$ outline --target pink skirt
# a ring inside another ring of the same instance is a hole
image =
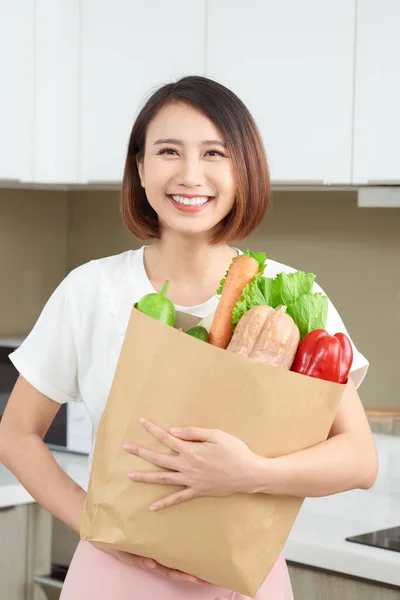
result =
[[[249,600],[249,597],[215,585],[203,583],[195,583],[171,580],[156,572],[146,569],[121,563],[118,559],[96,548],[89,541],[81,540],[78,545],[70,565],[59,600]],[[256,596],[256,600],[294,600],[288,571],[284,557],[281,553]]]

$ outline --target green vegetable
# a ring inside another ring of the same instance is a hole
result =
[[[300,331],[301,339],[308,333],[315,329],[325,329],[328,309],[328,298],[320,293],[312,293],[313,286],[316,276],[312,273],[298,271],[290,274],[280,273],[274,278],[268,278],[259,273],[252,280],[244,289],[242,296],[237,303],[233,311],[232,321],[235,325],[244,313],[254,306],[261,305],[266,305],[276,308],[283,305],[287,307],[286,311],[294,320]]]
[[[159,293],[156,292],[145,295],[135,306],[136,309],[145,314],[161,322],[174,327],[176,315],[175,307],[171,300],[166,297],[170,285],[170,281],[166,279]]]
[[[291,316],[298,327],[300,331],[300,338],[303,339],[307,334],[316,329],[325,329],[328,309],[328,297],[320,293],[311,294],[309,293],[298,297],[296,300],[287,306],[286,313]]]
[[[249,250],[244,251],[244,255],[254,258],[258,261],[259,265],[259,269],[258,276],[261,276],[265,269],[266,265],[265,263],[266,259],[266,253],[261,252],[254,254]],[[237,257],[237,256],[233,258],[232,262],[227,271],[224,278],[220,281],[220,286],[215,294],[221,295],[223,288],[225,284],[227,274],[233,262]]]
[[[288,274],[283,272],[277,275],[275,279],[265,278],[266,286],[271,285],[272,289],[273,304],[282,304],[289,305],[302,295],[312,293],[313,285],[316,277],[313,273],[309,273],[301,271],[296,271],[298,272]]]
[[[244,288],[242,296],[238,301],[233,309],[232,318],[233,324],[236,324],[245,312],[254,306],[263,305],[273,306],[272,290],[271,286],[266,285],[267,279],[262,274],[258,273],[246,287]]]
[[[186,331],[186,333],[198,339],[203,341],[208,342],[209,336],[208,332],[206,328],[202,326],[195,326]]]

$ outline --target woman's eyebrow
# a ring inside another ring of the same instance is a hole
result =
[[[157,140],[154,144],[154,145],[170,143],[170,144],[183,145],[183,141],[178,139],[172,138],[164,138]],[[221,146],[225,148],[227,147],[225,143],[219,140],[206,140],[202,142],[202,145],[217,145]]]

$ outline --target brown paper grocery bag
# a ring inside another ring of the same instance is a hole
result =
[[[127,474],[132,471],[158,471],[162,469],[124,451],[123,444],[129,441],[159,452],[173,453],[143,429],[138,420],[142,415],[165,429],[175,426],[193,426],[223,430],[241,439],[256,453],[265,457],[275,457],[317,444],[327,437],[345,386],[309,377],[266,365],[215,347],[144,315],[133,308],[131,314],[106,407],[101,419],[96,440],[87,496],[82,512],[81,537],[101,547],[110,546],[156,560],[167,567],[181,570],[219,586],[254,597],[283,548],[302,503],[303,498],[260,494],[238,494],[228,497],[202,497],[153,513],[149,511],[150,504],[182,488],[175,486],[130,482]],[[198,322],[199,318],[177,313],[176,327],[188,327]]]

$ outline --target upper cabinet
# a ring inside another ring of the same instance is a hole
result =
[[[76,183],[78,174],[78,84],[79,48],[79,0],[0,0],[0,43],[2,87],[0,98],[0,182],[57,183]]]
[[[0,0],[0,46],[2,89],[0,95],[0,184],[6,180],[25,181],[33,181],[34,139],[34,0]]]
[[[349,184],[351,180],[352,121],[353,95],[355,11],[355,0],[337,0],[329,2],[318,0],[287,0],[279,2],[275,0],[213,0],[208,3],[207,53],[206,74],[232,89],[245,103],[253,115],[262,135],[270,166],[272,182]]]
[[[42,183],[76,183],[78,179],[79,156],[78,151],[78,133],[79,113],[78,80],[80,59],[79,52],[79,10],[80,0],[37,0],[35,19],[35,51],[36,55],[35,66],[35,133],[34,156],[34,181]]]
[[[359,0],[358,5],[356,58],[355,114],[354,133],[354,156],[353,183],[400,183],[400,36],[399,32],[400,18],[400,0]]]
[[[140,109],[155,90],[186,75],[207,75],[230,88],[245,102],[260,129],[270,166],[272,184],[296,185],[400,183],[400,66],[400,0],[280,0],[151,0],[0,0],[0,45],[3,87],[0,96],[0,180],[50,184],[121,183],[130,133]]]
[[[79,182],[90,182],[121,181],[131,129],[139,110],[150,94],[162,85],[187,75],[204,73],[205,0],[190,2],[186,0],[153,0],[149,2],[137,0],[81,0],[81,59],[80,84],[80,167]]]

